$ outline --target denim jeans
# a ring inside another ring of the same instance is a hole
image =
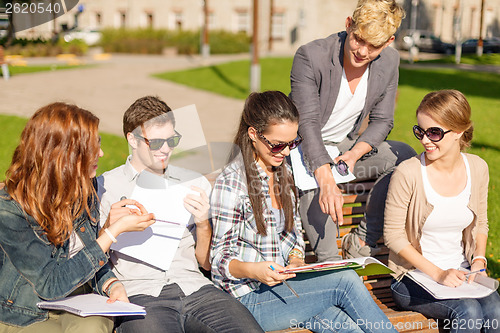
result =
[[[146,332],[150,333],[169,332],[250,332],[263,332],[259,325],[245,307],[232,296],[212,285],[204,286],[189,296],[185,296],[176,283],[164,286],[158,298],[148,295],[136,295],[129,297],[130,302],[144,306],[147,312],[146,316],[117,317],[117,333],[126,333]]]
[[[287,281],[300,297],[298,298],[283,284],[270,287],[264,284],[257,290],[241,297],[239,299],[252,313],[264,330],[269,331],[290,328],[305,328],[315,332],[397,332],[386,316],[375,303],[359,277],[353,270],[348,270],[311,273],[302,273]]]
[[[365,215],[356,231],[357,235],[371,246],[376,246],[377,241],[383,234],[384,211],[387,192],[391,175],[397,165],[408,158],[416,155],[415,150],[403,142],[393,141],[385,141],[358,161],[352,171],[356,177],[356,181],[377,180],[368,197]],[[300,198],[300,213],[304,229],[319,261],[337,260],[342,258],[338,255],[338,249],[336,241],[336,226],[330,216],[323,213],[319,205],[319,189],[305,191]],[[338,144],[330,143],[337,146],[340,152],[347,152],[355,143],[355,139],[346,138]]]
[[[500,332],[500,297],[497,291],[486,297],[475,299],[447,299],[443,300],[435,298],[410,278],[405,277],[400,281],[393,280],[391,286],[394,301],[400,307],[405,310],[409,310],[419,312],[429,317],[439,319],[444,329],[449,329],[451,333],[462,332],[472,333],[480,331],[486,333]]]

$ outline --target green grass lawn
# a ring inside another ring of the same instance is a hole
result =
[[[478,65],[500,65],[500,53],[492,53],[490,54],[483,54],[480,58],[476,55],[470,55],[468,54],[461,57],[461,64]],[[446,64],[455,64],[455,56],[451,55],[439,59],[427,60],[416,62],[419,63],[425,63]]]
[[[472,116],[475,128],[473,143],[469,152],[480,156],[488,162],[490,170],[489,205],[490,236],[486,255],[489,259],[490,274],[500,279],[500,228],[498,224],[500,217],[500,143],[498,143],[498,124],[500,124],[500,75],[489,73],[468,72],[451,69],[427,69],[423,66],[422,69],[400,69],[400,78],[394,128],[388,139],[404,141],[420,152],[422,151],[420,143],[414,138],[411,129],[415,122],[415,111],[421,100],[429,91],[441,89],[458,89],[466,95],[472,107],[473,112]],[[198,68],[185,71],[156,74],[155,77],[168,80],[232,97],[243,99],[247,97],[249,88],[249,61],[239,61],[218,65]],[[262,90],[280,90],[287,94],[290,92],[289,75],[292,63],[292,58],[265,58],[261,60],[262,82]],[[472,56],[464,57],[464,62],[474,64],[500,64],[500,57],[496,55],[489,55],[482,59]],[[436,62],[441,63],[454,62],[447,58]]]
[[[80,68],[84,66],[80,65],[72,65],[54,64],[49,65],[23,66],[9,66],[9,72],[11,76],[16,76],[16,75],[32,73],[38,72],[69,69]],[[3,72],[0,71],[0,77],[3,77]]]

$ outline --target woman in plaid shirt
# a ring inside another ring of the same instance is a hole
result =
[[[374,302],[356,273],[351,270],[296,275],[279,273],[285,269],[304,265],[304,246],[297,206],[297,193],[290,170],[284,158],[303,141],[298,133],[298,112],[292,101],[282,93],[275,90],[261,93],[253,93],[247,98],[237,134],[234,141],[235,145],[229,164],[217,178],[212,195],[212,220],[215,228],[212,245],[212,274],[215,285],[235,296],[250,310],[265,331],[289,328],[305,328],[315,331],[358,332],[396,332],[387,318]],[[288,285],[281,283],[289,278]]]

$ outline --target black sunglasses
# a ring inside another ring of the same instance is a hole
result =
[[[268,139],[266,139],[262,133],[258,132],[257,131],[258,136],[270,147],[270,150],[272,154],[277,154],[284,150],[287,146],[291,150],[296,148],[303,140],[303,139],[299,134],[297,138],[287,143],[283,143],[275,144],[271,143]]]
[[[433,142],[437,142],[441,141],[444,137],[444,135],[452,131],[452,130],[445,131],[441,128],[437,127],[431,127],[426,130],[423,129],[417,125],[413,125],[413,132],[415,136],[418,140],[422,140],[425,134],[429,140]]]
[[[168,147],[172,148],[177,147],[180,142],[181,137],[182,139],[182,135],[177,132],[174,129],[175,135],[170,137],[166,139],[148,139],[137,134],[133,134],[137,137],[141,139],[148,145],[149,149],[153,151],[161,149],[165,143],[166,142],[168,146]]]
[[[338,173],[342,176],[347,176],[349,171],[348,172],[348,168],[349,168],[347,164],[344,160],[340,159],[337,163],[334,163],[335,168]]]

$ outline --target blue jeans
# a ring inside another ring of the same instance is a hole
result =
[[[246,308],[232,296],[212,285],[204,286],[189,296],[185,296],[177,284],[165,285],[159,296],[155,297],[148,295],[137,295],[129,297],[130,302],[144,306],[147,312],[146,316],[117,317],[117,333],[127,333],[146,332],[150,333],[181,332],[225,332],[229,333],[238,332],[264,332]]]
[[[315,332],[397,332],[385,315],[375,303],[359,277],[353,270],[349,270],[298,274],[295,278],[287,280],[291,287],[300,295],[299,299],[283,284],[270,287],[264,284],[257,290],[241,297],[239,299],[250,311],[264,330],[269,331],[290,328],[305,328]]]
[[[400,281],[393,280],[391,287],[393,298],[396,304],[403,309],[419,312],[429,317],[439,319],[444,329],[449,329],[451,333],[460,332],[472,333],[481,331],[485,333],[500,332],[500,297],[497,291],[486,297],[475,299],[436,299],[419,285],[409,278],[405,277]]]

